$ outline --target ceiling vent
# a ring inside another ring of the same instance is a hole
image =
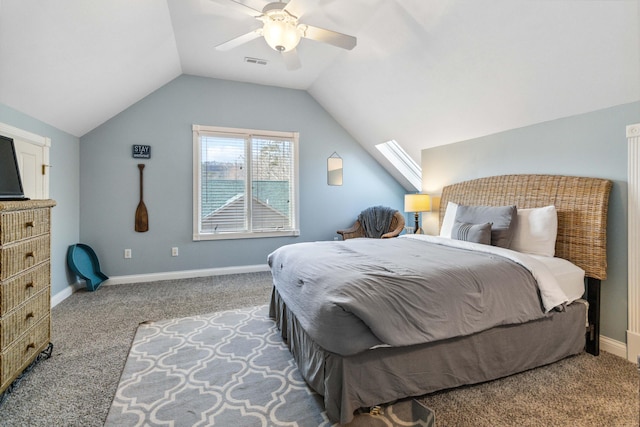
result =
[[[268,61],[264,59],[255,58],[251,57],[245,57],[244,60],[245,62],[253,64],[262,65],[267,65]]]

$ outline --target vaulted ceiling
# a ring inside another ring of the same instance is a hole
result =
[[[357,47],[350,51],[304,38],[297,49],[302,67],[289,72],[280,55],[259,38],[226,52],[213,49],[217,45],[261,26],[257,20],[215,0],[0,0],[0,102],[79,137],[181,74],[188,74],[306,90],[384,165],[373,145],[392,139],[397,140],[419,164],[421,149],[640,100],[640,0],[293,0],[288,9],[305,23],[358,37]],[[237,0],[261,11],[266,0]],[[244,62],[244,57],[265,59],[266,66]]]

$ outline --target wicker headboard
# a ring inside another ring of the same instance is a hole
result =
[[[498,206],[515,204],[519,208],[534,208],[555,205],[558,215],[558,232],[556,244],[555,256],[567,259],[583,269],[588,277],[604,280],[607,276],[606,241],[606,232],[609,194],[613,183],[606,179],[552,175],[505,175],[477,179],[454,184],[444,187],[440,207],[440,224],[441,226],[448,201],[460,204]]]

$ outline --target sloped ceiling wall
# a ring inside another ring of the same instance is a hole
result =
[[[336,62],[312,85],[309,91],[349,131],[377,157],[372,145],[394,138],[415,158],[420,158],[420,150],[537,123],[640,100],[640,51],[639,2],[599,1],[491,1],[424,2],[409,1],[400,9],[394,1],[385,4],[362,32],[372,41],[364,40],[358,50]]]
[[[0,102],[76,136],[81,136],[181,74],[181,67],[166,3],[153,0],[80,1],[76,0],[45,1],[29,0],[0,0]]]
[[[358,46],[350,52],[310,40],[303,40],[298,49],[303,68],[287,72],[278,54],[260,38],[229,52],[217,52],[213,46],[256,28],[256,20],[221,4],[221,0],[58,0],[51,2],[32,0],[0,0],[0,102],[79,137],[182,73],[306,90],[386,167],[373,145],[394,138],[420,163],[420,150],[531,124],[640,100],[640,0],[292,0],[291,10],[306,23],[358,36]],[[269,60],[266,67],[243,62],[245,55]],[[262,9],[266,0],[241,0],[255,9]]]

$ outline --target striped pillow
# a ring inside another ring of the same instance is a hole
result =
[[[454,239],[489,245],[491,244],[491,223],[477,224],[464,223],[456,221],[452,229],[451,237]]]

